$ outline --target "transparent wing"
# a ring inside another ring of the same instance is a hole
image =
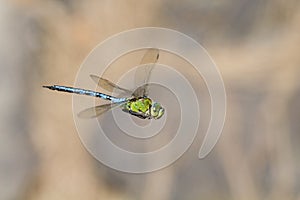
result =
[[[112,91],[116,90],[116,92],[122,94],[122,96],[131,96],[133,92],[129,90],[122,88],[108,80],[95,75],[90,75],[91,79],[102,88],[110,92],[114,92]]]
[[[114,108],[119,105],[121,104],[119,103],[111,103],[109,104],[105,104],[89,108],[88,108],[84,110],[79,113],[78,112],[78,117],[83,118],[92,118],[97,117],[108,111],[113,108]]]
[[[137,69],[135,76],[135,83],[138,88],[134,91],[133,95],[136,97],[140,97],[147,96],[148,94],[148,84],[151,73],[152,70],[158,60],[159,56],[159,49],[151,48],[150,50],[149,48],[141,60],[140,65],[148,64],[147,65],[139,67],[139,69]]]

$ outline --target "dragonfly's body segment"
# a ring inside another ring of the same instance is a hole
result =
[[[42,86],[44,87],[52,90],[61,91],[65,92],[78,94],[82,95],[86,95],[90,96],[97,97],[107,100],[108,100],[114,103],[119,103],[124,102],[129,98],[117,98],[109,95],[103,94],[105,93],[95,92],[95,91],[78,88],[69,87],[65,86],[53,85],[55,86]]]
[[[149,120],[151,117],[151,113],[152,101],[150,98],[146,98],[146,97],[144,98],[134,99],[126,102],[126,103],[123,104],[122,109],[125,112],[127,112],[136,116],[144,119],[148,118]]]

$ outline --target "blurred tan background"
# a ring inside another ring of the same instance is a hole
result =
[[[0,118],[0,200],[27,200],[136,199],[177,200],[214,199],[243,200],[265,199],[269,200],[300,199],[300,165],[299,152],[300,86],[299,82],[300,66],[300,6],[297,0],[282,1],[278,0],[228,0],[224,1],[208,0],[201,1],[191,0],[186,1],[172,0],[132,1],[105,0],[95,1],[61,0],[44,1],[40,0],[2,0],[0,4],[0,96],[1,107]],[[156,26],[174,29],[189,35],[201,43],[208,51],[218,66],[225,82],[228,100],[227,118],[223,134],[216,147],[206,159],[200,161],[196,158],[201,140],[196,140],[188,152],[173,165],[157,172],[141,175],[126,174],[110,169],[92,158],[83,147],[77,135],[72,116],[72,99],[70,95],[61,95],[43,90],[40,85],[47,83],[73,84],[78,69],[83,60],[95,45],[112,35],[128,29],[145,26]]]

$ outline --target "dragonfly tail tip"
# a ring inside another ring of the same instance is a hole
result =
[[[43,85],[42,87],[45,88],[52,89],[53,86],[47,86]]]

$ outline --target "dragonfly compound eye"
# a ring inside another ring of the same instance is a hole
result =
[[[151,115],[154,119],[158,119],[162,117],[164,113],[164,108],[158,103],[153,103],[151,109]]]

